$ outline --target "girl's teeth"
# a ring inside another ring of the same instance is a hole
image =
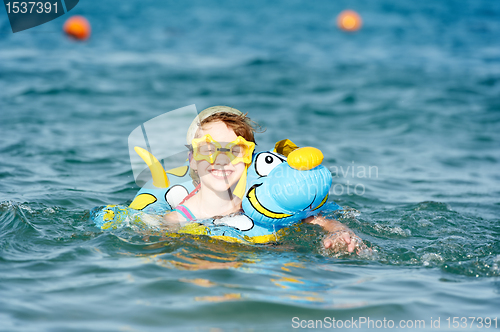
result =
[[[230,171],[213,170],[210,172],[216,176],[223,177],[221,176],[226,176],[230,174]]]

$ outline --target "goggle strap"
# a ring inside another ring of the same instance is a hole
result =
[[[246,189],[246,184],[247,172],[249,165],[250,164],[245,164],[245,169],[233,192],[233,194],[241,199],[243,199]]]

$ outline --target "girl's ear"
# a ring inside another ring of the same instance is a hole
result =
[[[189,164],[191,169],[195,171],[197,171],[197,163],[192,156],[191,152],[190,154],[189,152]]]

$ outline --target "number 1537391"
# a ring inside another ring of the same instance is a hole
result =
[[[53,3],[47,2],[7,2],[5,3],[8,14],[14,13],[15,14],[28,14],[26,13],[32,14],[36,13],[40,14],[45,13],[58,13],[58,9],[57,2]]]

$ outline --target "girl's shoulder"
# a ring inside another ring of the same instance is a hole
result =
[[[186,218],[178,211],[174,209],[166,214],[164,217],[164,221],[168,223],[171,222],[185,222],[189,220]]]

